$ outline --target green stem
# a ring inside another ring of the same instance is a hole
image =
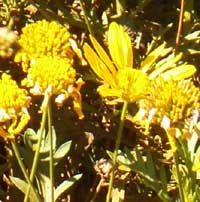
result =
[[[51,187],[51,201],[49,202],[54,202],[54,162],[53,157],[54,153],[53,148],[53,140],[52,129],[51,108],[50,104],[49,102],[48,109],[48,130],[50,137],[50,149],[49,153],[50,157],[49,170],[50,179]]]
[[[42,117],[41,126],[39,131],[39,135],[36,149],[33,161],[33,163],[30,176],[30,181],[33,182],[35,175],[36,171],[39,158],[40,153],[40,149],[43,136],[45,128],[47,114],[48,110],[49,100],[48,96],[45,96],[44,101],[46,101],[45,106],[43,106],[43,110]],[[27,202],[28,200],[28,199],[30,192],[30,185],[26,193],[24,200],[24,202]]]
[[[84,7],[83,2],[82,0],[79,0],[81,8],[83,12],[85,20],[85,22],[87,26],[88,30],[91,35],[94,35],[89,21],[88,18],[87,13]]]
[[[173,151],[173,156],[175,164],[175,168],[178,182],[178,186],[180,197],[180,202],[185,202],[184,195],[184,193],[182,183],[180,174],[179,170],[178,155],[176,150],[174,153]]]
[[[38,195],[33,186],[31,181],[30,180],[26,171],[26,169],[21,159],[21,157],[15,142],[15,140],[11,140],[11,144],[15,155],[19,165],[23,174],[31,189],[34,195],[36,200],[39,202],[41,201]]]
[[[119,126],[117,133],[117,137],[115,145],[114,152],[112,158],[113,168],[111,172],[110,177],[109,183],[108,190],[106,198],[106,202],[110,202],[112,192],[114,177],[114,175],[116,167],[117,156],[121,141],[123,129],[124,127],[124,122],[127,109],[128,103],[126,102],[124,102],[121,114]]]

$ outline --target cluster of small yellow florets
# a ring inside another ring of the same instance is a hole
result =
[[[165,80],[158,78],[154,80],[153,79],[151,88],[149,88],[149,94],[144,100],[140,101],[140,110],[138,114],[141,120],[147,119],[149,123],[161,125],[164,117],[168,117],[173,125],[182,122],[193,115],[194,110],[200,109],[200,92],[198,88],[194,85],[192,81],[188,80],[175,81],[173,80]]]
[[[32,59],[40,58],[44,56],[64,58],[70,60],[73,58],[74,54],[71,48],[69,41],[70,34],[66,28],[60,24],[54,21],[50,22],[46,21],[47,20],[42,20],[28,25],[22,29],[22,34],[20,35],[19,44],[21,47],[21,51],[18,52],[15,57],[15,61],[17,62],[21,62],[23,70],[26,72]]]
[[[66,28],[60,24],[54,21],[50,22],[43,20],[28,25],[22,29],[22,33],[19,40],[19,45],[21,46],[21,50],[16,54],[15,58],[15,62],[20,62],[22,65],[23,71],[27,73],[27,77],[22,81],[22,85],[31,88],[30,92],[35,95],[44,95],[48,91],[49,95],[56,95],[57,97],[55,101],[60,105],[69,97],[72,97],[73,99],[74,108],[80,118],[84,118],[81,109],[81,98],[80,89],[83,83],[84,82],[80,79],[76,81],[76,71],[72,66],[74,53],[71,47],[70,38],[70,34]]]
[[[3,131],[4,129],[9,132],[9,135],[6,135],[6,137],[15,137],[12,135],[18,134],[24,127],[28,122],[30,117],[27,111],[28,106],[29,108],[30,98],[27,91],[18,87],[16,81],[12,80],[11,76],[4,73],[0,81],[0,94],[1,98],[0,107],[0,125],[1,123],[0,131],[1,129],[0,135],[4,137],[4,133]]]
[[[28,86],[29,87],[33,87],[32,91],[36,90],[33,94],[44,94],[45,90],[50,86],[52,89],[52,94],[57,94],[63,91],[70,85],[74,85],[72,84],[75,83],[76,79],[76,72],[74,68],[72,68],[71,64],[66,60],[55,57],[50,57],[50,58],[46,56],[46,57],[39,58],[31,61],[30,67],[28,70],[28,74],[27,78],[23,81],[23,84]]]

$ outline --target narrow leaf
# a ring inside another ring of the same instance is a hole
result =
[[[10,176],[11,181],[14,183],[17,188],[25,194],[26,194],[26,190],[27,190],[29,186],[25,181],[20,179],[20,178]],[[29,198],[30,201],[33,202],[37,201],[37,200],[34,195],[32,191],[30,191]]]
[[[54,196],[55,200],[58,199],[58,197],[66,191],[78,180],[82,177],[82,174],[78,174],[69,179],[62,182],[56,189],[54,193],[56,194]]]
[[[49,132],[48,132],[46,137],[42,143],[42,145],[40,149],[40,153],[44,153],[49,152],[50,148],[50,136]],[[53,143],[53,149],[55,149],[56,145],[56,133],[54,127],[52,127],[52,131]]]
[[[60,159],[64,157],[69,151],[71,146],[72,141],[67,141],[69,142],[66,142],[59,147],[56,151],[54,155],[54,159]]]
[[[147,154],[147,160],[146,164],[148,172],[148,173],[151,177],[153,179],[156,181],[157,181],[157,178],[155,170],[154,164],[151,153],[149,151]]]

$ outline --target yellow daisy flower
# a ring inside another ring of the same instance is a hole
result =
[[[18,134],[21,132],[28,122],[30,118],[27,109],[29,106],[30,102],[30,98],[28,95],[27,91],[18,87],[16,82],[12,79],[10,75],[3,73],[0,82],[0,93],[1,97],[0,102],[0,134],[2,137],[9,138],[14,138],[14,135]]]
[[[55,57],[51,57],[45,56],[47,57],[38,58],[32,61],[28,70],[28,74],[26,78],[22,81],[22,85],[29,87],[31,87],[30,92],[35,95],[44,95],[47,90],[49,91],[49,95],[57,95],[56,102],[58,105],[62,105],[63,101],[69,97],[73,97],[74,108],[79,116],[79,118],[83,118],[83,114],[81,110],[81,99],[80,88],[84,82],[80,79],[76,81],[76,73],[75,69],[71,65],[71,63],[67,60]]]
[[[93,36],[90,36],[90,38],[95,50],[92,49],[88,44],[84,44],[84,52],[85,56],[91,67],[96,74],[102,81],[103,84],[98,88],[98,90],[101,96],[104,97],[118,98],[118,101],[134,102],[141,98],[145,96],[146,92],[146,88],[148,85],[148,78],[146,74],[139,70],[132,68],[133,64],[133,54],[131,44],[131,40],[127,33],[123,29],[123,27],[114,22],[112,22],[109,27],[108,34],[108,46],[109,50],[112,60],[110,58]]]
[[[21,46],[21,50],[16,54],[15,58],[15,62],[21,62],[23,70],[26,72],[29,66],[30,61],[44,56],[50,56],[54,57],[54,56],[63,58],[67,58],[71,61],[74,55],[74,53],[72,50],[70,42],[69,43],[70,34],[66,28],[60,24],[54,21],[50,22],[46,21],[47,20],[42,20],[28,25],[22,29],[22,33],[19,40],[19,45]]]

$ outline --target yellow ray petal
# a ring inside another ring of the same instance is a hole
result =
[[[83,47],[84,50],[84,54],[91,67],[96,74],[105,82],[110,85],[113,86],[115,85],[115,81],[114,76],[109,70],[108,68],[103,62],[97,55],[90,46],[86,43],[85,43]]]
[[[128,67],[132,67],[133,65],[133,53],[132,49],[131,40],[129,36],[123,29],[123,27],[114,22],[112,22],[109,27],[108,34],[108,43],[110,54],[112,58],[112,59],[118,68],[118,69]]]
[[[97,90],[102,97],[121,97],[121,91],[117,89],[111,88],[107,85],[102,85],[100,86],[99,86]]]
[[[98,55],[108,68],[111,73],[114,74],[116,73],[116,69],[109,57],[102,47],[96,40],[92,35],[90,35],[90,39]]]
[[[161,52],[162,54],[164,50],[165,51],[166,42],[163,42],[162,44],[155,49],[149,54],[147,56],[141,64],[141,69],[143,72],[147,72],[147,71],[151,70],[152,66],[156,60],[158,60],[161,56]],[[167,51],[168,53],[168,48]]]
[[[179,53],[179,54],[175,56],[164,64],[155,70],[150,74],[149,75],[149,79],[153,79],[162,73],[170,69],[182,58],[183,53]]]
[[[162,74],[162,77],[167,80],[168,79],[173,78],[173,80],[180,80],[188,78],[192,76],[196,71],[196,70],[195,66],[191,65],[186,65],[184,64],[174,68],[167,71]]]

